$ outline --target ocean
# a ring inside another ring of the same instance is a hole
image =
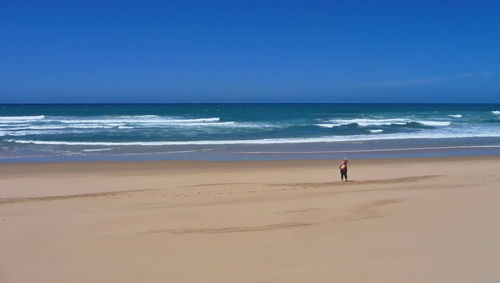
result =
[[[36,105],[0,105],[0,162],[119,160],[261,160],[337,158],[346,157],[357,158],[414,157],[494,154],[500,154],[500,104],[44,104]]]

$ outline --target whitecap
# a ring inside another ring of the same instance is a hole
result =
[[[464,117],[460,114],[451,114],[447,116],[449,116],[455,118],[460,118]]]
[[[413,120],[406,118],[375,119],[360,118],[358,119],[335,119],[328,121],[336,124],[334,125],[347,125],[356,124],[361,127],[378,126],[402,125],[406,125],[412,123],[417,123],[428,126],[449,126],[451,122],[447,121],[441,121],[419,120]],[[329,125],[327,124],[320,124],[323,125]]]
[[[344,125],[356,124],[362,127],[373,126],[394,125],[392,124],[400,125],[404,125],[411,122],[411,120],[406,118],[401,118],[381,119],[355,118],[357,119],[335,119],[329,120],[329,122],[337,124]]]
[[[342,124],[335,124],[331,123],[329,124],[315,124],[315,126],[326,128],[331,128],[335,127],[342,126]]]
[[[391,134],[369,135],[330,136],[303,138],[286,138],[264,139],[240,140],[210,140],[188,141],[150,141],[122,142],[92,142],[70,141],[25,140],[10,139],[6,141],[17,143],[26,144],[53,145],[75,145],[98,146],[159,146],[182,145],[223,145],[246,144],[290,144],[313,143],[347,142],[358,141],[383,140],[416,139],[444,139],[461,138],[484,137],[500,137],[500,132],[496,131],[464,132],[424,132],[414,133],[399,133]]]
[[[452,123],[448,121],[416,121],[417,123],[428,126],[448,126]]]
[[[14,131],[10,130],[12,131],[7,131],[3,132],[5,137],[6,136],[14,136],[21,137],[19,136],[40,135],[61,135],[70,133],[75,134],[89,133],[87,132],[89,131],[81,130],[18,130]]]
[[[369,130],[369,132],[374,133],[380,133],[384,131],[381,129],[372,129],[374,130]]]
[[[88,152],[93,152],[106,151],[113,150],[113,148],[100,148],[96,149],[84,149],[81,151]]]
[[[100,118],[96,117],[85,119],[80,118],[76,119],[70,119],[66,117],[61,119],[53,118],[47,121],[51,122],[55,122],[68,124],[80,124],[82,123],[87,124],[91,123],[96,124],[125,123],[138,123],[149,124],[147,123],[159,124],[157,123],[166,124],[191,123],[196,122],[203,122],[208,123],[217,122],[221,121],[219,117],[207,118],[180,119],[168,117],[164,117],[148,115],[142,115],[140,116],[122,116],[111,118]]]
[[[25,127],[11,128],[13,130],[55,130],[74,129],[109,129],[114,127],[115,126],[105,125],[76,125],[58,126],[54,126],[49,125],[45,126],[29,126]]]
[[[45,116],[43,115],[39,115],[35,116],[0,116],[0,122],[19,122],[24,123],[28,121],[32,121],[45,119]]]
[[[492,114],[496,115],[500,115],[500,111],[491,111]]]
[[[162,116],[154,115],[147,114],[145,115],[127,115],[111,116],[112,117],[123,118],[127,119],[132,118],[159,118]]]

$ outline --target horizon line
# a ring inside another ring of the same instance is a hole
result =
[[[124,105],[141,104],[145,105],[158,104],[222,104],[479,104],[500,104],[500,102],[48,102],[32,103],[30,102],[26,103],[20,102],[4,103],[0,102],[0,105],[104,105],[117,104]]]

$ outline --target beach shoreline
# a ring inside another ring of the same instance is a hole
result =
[[[500,247],[496,240],[500,234],[498,202],[500,198],[500,156],[373,159],[351,159],[349,166],[350,183],[340,183],[337,160],[237,161],[58,162],[50,163],[0,163],[0,281],[5,282],[201,282],[369,282],[492,282],[500,277],[496,265],[500,257]]]
[[[381,158],[458,156],[500,154],[499,104],[423,104],[403,103],[351,104],[333,103],[311,104],[306,103],[292,104],[281,103],[269,104],[105,104],[39,105],[1,105],[0,126],[0,162],[59,162],[85,160],[90,161],[110,160],[119,161],[163,160],[207,160],[222,161],[280,159],[318,159],[329,158],[339,154],[348,154],[353,158]]]
[[[347,155],[356,159],[387,159],[456,157],[500,155],[500,145],[464,145],[391,148],[361,149],[347,149],[339,150],[329,144],[311,144],[304,148],[303,145],[286,146],[280,145],[272,147],[268,146],[241,151],[226,148],[222,149],[200,150],[196,149],[161,152],[120,154],[109,154],[98,151],[83,155],[68,155],[46,156],[41,155],[25,156],[0,156],[0,164],[27,163],[43,163],[100,162],[141,162],[164,161],[203,161],[226,162],[265,161],[323,160],[328,160],[340,158]]]

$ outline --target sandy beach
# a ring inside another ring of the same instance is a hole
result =
[[[0,282],[311,282],[498,282],[500,278],[498,267],[500,260],[500,156],[415,159],[351,160],[349,171],[350,183],[340,183],[336,160],[232,162],[163,161],[155,162],[95,162],[28,164],[0,164]]]

